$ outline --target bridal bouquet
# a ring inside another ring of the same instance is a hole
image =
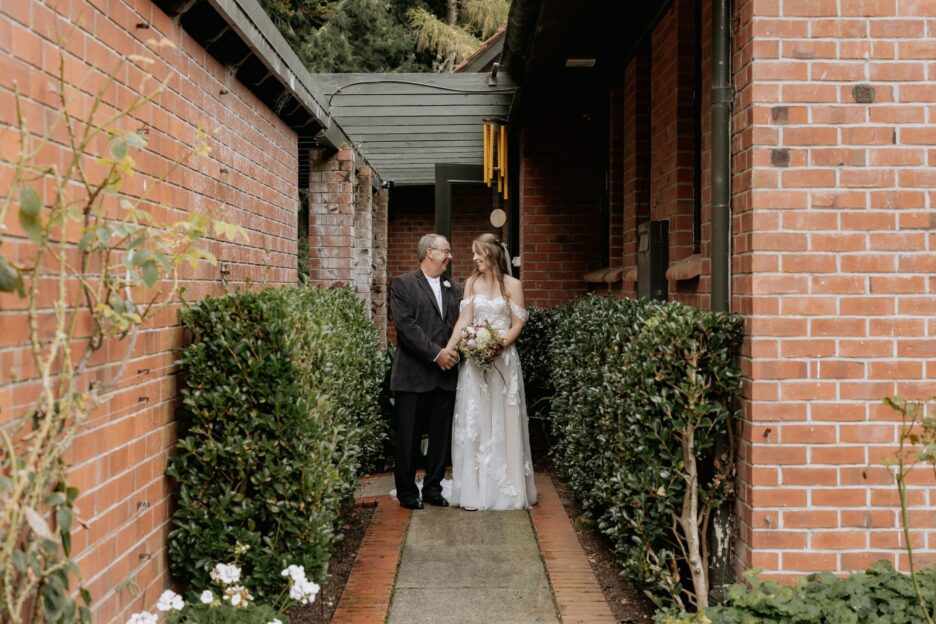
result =
[[[478,365],[482,370],[487,371],[493,365],[493,361],[505,348],[504,340],[488,321],[466,327],[463,331],[457,347],[462,356]]]

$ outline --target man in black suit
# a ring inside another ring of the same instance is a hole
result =
[[[441,481],[444,476],[449,451],[457,374],[458,353],[445,348],[458,317],[461,291],[444,277],[452,256],[451,247],[446,237],[427,233],[418,243],[419,270],[394,278],[390,287],[390,310],[397,337],[397,345],[391,376],[391,390],[395,392],[397,424],[395,480],[398,500],[402,506],[411,509],[423,509],[423,502],[444,507],[449,505],[442,495]],[[429,443],[421,500],[415,483],[416,463],[420,440],[420,416],[427,420]]]

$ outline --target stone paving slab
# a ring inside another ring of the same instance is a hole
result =
[[[412,514],[389,613],[388,624],[466,624],[492,622],[526,624],[558,624],[555,607],[528,513],[524,511],[494,512],[469,512],[456,508],[428,507]]]
[[[559,624],[553,605],[551,593],[547,585],[526,591],[503,588],[420,589],[396,590],[387,624]]]
[[[393,483],[392,475],[377,475],[362,481],[355,496],[359,503],[377,504],[375,515],[365,535],[332,624],[574,624],[612,624],[616,623],[548,474],[536,474],[539,502],[531,511],[469,512],[455,508],[428,507],[411,513],[400,508],[396,500],[386,496]]]

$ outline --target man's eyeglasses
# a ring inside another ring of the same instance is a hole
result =
[[[443,253],[445,255],[451,256],[453,254],[452,253],[451,249],[446,249],[430,247],[429,249]]]

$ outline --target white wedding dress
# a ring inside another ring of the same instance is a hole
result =
[[[493,366],[486,373],[473,362],[466,361],[460,366],[453,423],[452,446],[453,479],[450,501],[453,505],[484,510],[502,510],[527,508],[535,504],[537,499],[531,455],[527,414],[520,361],[516,346],[512,344],[494,360]],[[473,323],[488,321],[501,335],[511,327],[511,309],[518,318],[527,319],[527,311],[502,297],[490,299],[482,295],[475,295],[460,302],[462,307],[473,305]]]

